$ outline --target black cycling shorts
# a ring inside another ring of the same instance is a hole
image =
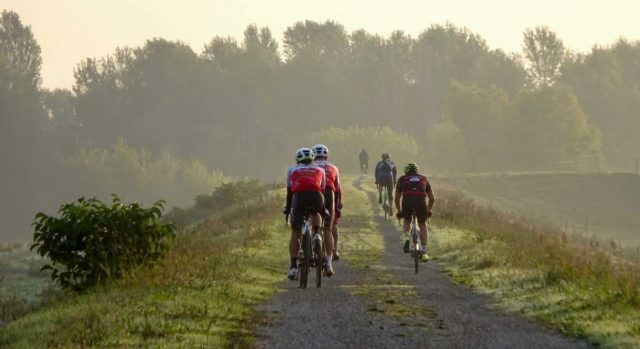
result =
[[[297,229],[301,229],[304,221],[306,211],[309,210],[322,214],[324,209],[324,198],[321,192],[314,191],[304,191],[293,194],[292,202],[291,221],[292,228]]]
[[[334,197],[334,193],[332,189],[326,187],[324,197],[325,203],[325,207],[328,212],[329,216],[324,218],[324,226],[329,228],[332,224],[335,216],[334,206],[335,202]]]
[[[420,223],[425,223],[428,215],[426,197],[422,196],[407,196],[403,195],[402,200],[402,215],[404,219],[410,221],[412,217],[412,213],[416,212],[415,213],[418,221]]]
[[[393,177],[391,176],[383,175],[379,175],[378,178],[378,185],[387,186],[385,187],[393,189]]]

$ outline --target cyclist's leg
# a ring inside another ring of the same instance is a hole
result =
[[[292,202],[291,221],[291,227],[292,227],[290,240],[289,244],[290,256],[290,267],[288,275],[289,279],[294,280],[296,276],[297,264],[298,252],[300,248],[301,228],[303,223],[304,217],[303,215],[304,213],[300,208],[301,201],[297,194],[294,194]]]
[[[333,259],[337,260],[339,257],[338,248],[338,244],[339,234],[338,227],[336,223],[334,223],[332,227],[332,231],[333,243],[334,246],[333,251]]]
[[[332,231],[334,216],[335,216],[334,203],[335,203],[333,190],[326,188],[324,197],[325,205],[326,210],[329,212],[329,216],[325,217],[324,226],[325,251],[327,258],[331,258],[333,254],[333,247],[334,249],[333,240],[333,235]]]
[[[386,189],[387,189],[387,195],[389,207],[389,213],[392,214],[393,210],[393,205],[392,203],[394,202],[393,193],[393,187],[392,183],[389,183],[389,184]]]
[[[421,198],[423,199],[417,202],[416,213],[418,224],[420,231],[420,238],[422,246],[427,246],[428,240],[428,232],[426,224],[427,216],[427,209],[426,198]]]
[[[408,197],[403,195],[402,200],[402,207],[401,205],[403,220],[403,236],[404,240],[403,245],[403,250],[406,254],[409,252],[410,236],[409,234],[412,216],[413,210],[414,209],[411,201]]]
[[[377,187],[379,195],[378,200],[379,204],[382,204],[382,196],[383,184],[378,178],[378,183]]]

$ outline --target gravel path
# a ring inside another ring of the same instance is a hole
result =
[[[301,291],[294,282],[282,281],[278,294],[258,309],[265,315],[257,330],[257,348],[519,348],[590,348],[585,342],[563,336],[551,330],[513,315],[504,314],[494,307],[488,297],[476,294],[462,286],[453,284],[447,277],[440,266],[433,262],[422,264],[419,274],[414,273],[412,260],[402,253],[399,234],[391,222],[386,222],[381,218],[376,202],[376,193],[368,193],[372,208],[372,217],[377,222],[385,243],[384,253],[378,264],[364,270],[349,266],[348,256],[333,264],[337,274],[331,279],[324,278],[321,290],[313,287]],[[360,179],[355,184],[360,190]]]

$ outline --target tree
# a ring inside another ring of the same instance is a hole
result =
[[[560,75],[560,68],[565,61],[567,56],[567,52],[562,41],[557,37],[555,33],[545,26],[538,26],[533,29],[528,29],[524,31],[523,51],[528,64],[527,69],[527,77],[530,84],[534,86],[541,87],[554,85],[557,82]]]
[[[467,148],[464,153],[467,157],[463,164],[458,170],[464,170],[468,172],[483,172],[507,168],[508,155],[511,151],[507,137],[509,133],[510,119],[509,111],[510,103],[508,94],[503,90],[495,86],[481,88],[476,85],[466,85],[455,83],[451,86],[445,102],[443,118],[442,122],[453,124],[464,141]],[[444,130],[451,132],[455,131],[449,126],[441,128],[438,134],[442,134]],[[434,146],[430,138],[429,146]]]
[[[3,11],[0,18],[0,193],[2,200],[0,204],[0,220],[6,222],[0,229],[8,231],[12,234],[26,230],[31,213],[29,212],[40,199],[41,191],[46,173],[41,169],[48,168],[50,151],[42,145],[43,128],[46,118],[40,99],[40,69],[41,63],[40,48],[31,31],[30,26],[24,26],[15,12]]]
[[[514,104],[514,115],[511,145],[514,157],[510,162],[514,170],[573,170],[598,169],[601,163],[602,149],[601,138],[599,130],[589,123],[576,98],[571,89],[566,86],[558,86],[544,87],[534,90],[523,90],[518,96]]]
[[[578,56],[563,67],[561,81],[572,87],[582,106],[592,122],[602,131],[603,151],[608,165],[617,170],[634,170],[635,160],[640,152],[640,87],[638,83],[640,79],[640,42],[630,42],[621,39],[614,45],[607,47],[594,47],[589,54]]]
[[[42,62],[41,55],[41,50],[29,26],[24,26],[21,22],[17,13],[4,10],[0,17],[0,53],[3,57],[4,64],[12,68],[16,75],[16,79],[15,83],[21,82],[29,86],[36,87],[41,83],[40,71]]]

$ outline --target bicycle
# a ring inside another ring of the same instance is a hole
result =
[[[360,168],[362,176],[365,176],[367,172],[368,168],[368,167],[367,163],[364,162],[360,164]]]
[[[324,258],[324,241],[322,235],[323,233],[320,227],[314,233],[310,221],[309,216],[314,211],[308,210],[305,213],[305,217],[302,231],[302,235],[300,249],[298,256],[299,261],[298,266],[299,276],[298,274],[300,288],[305,289],[308,283],[308,277],[310,269],[312,265],[312,260],[316,271],[316,285],[319,289],[321,286],[321,280],[325,273]]]

